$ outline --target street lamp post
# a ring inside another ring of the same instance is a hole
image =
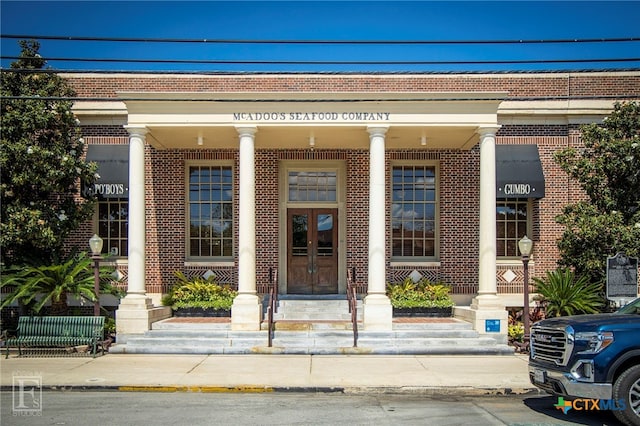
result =
[[[529,257],[532,250],[533,242],[525,235],[518,243],[519,249],[521,253],[524,270],[524,295],[523,318],[524,334],[525,344],[526,344],[530,334],[530,322],[529,299],[529,278],[528,269]]]
[[[92,253],[92,257],[91,257],[94,262],[94,290],[96,298],[94,305],[94,316],[100,316],[100,304],[99,300],[100,296],[100,282],[99,263],[101,259],[101,253],[103,245],[103,241],[96,233],[89,239],[89,245]]]

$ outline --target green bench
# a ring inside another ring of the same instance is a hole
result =
[[[88,345],[91,354],[95,357],[99,348],[104,352],[103,338],[105,317],[99,316],[50,316],[36,317],[22,316],[18,318],[17,337],[9,337],[5,342],[7,350],[5,358],[9,358],[9,347],[17,347],[21,357],[23,348],[42,348],[61,347],[65,348]]]

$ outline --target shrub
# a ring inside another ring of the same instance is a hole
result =
[[[16,266],[2,271],[2,276],[0,282],[0,288],[6,288],[10,291],[0,305],[0,309],[6,308],[15,302],[22,304],[30,311],[39,315],[45,305],[51,302],[51,315],[66,315],[70,312],[66,301],[69,294],[83,301],[93,303],[96,299],[94,288],[94,281],[93,260],[84,252],[70,254],[69,258],[59,263],[48,265],[28,265]],[[100,287],[100,294],[111,294],[121,298],[122,292],[111,284],[113,280],[111,267],[104,267],[99,267]]]
[[[515,322],[517,323],[509,324],[508,327],[508,336],[510,341],[512,341],[523,342],[524,336],[524,325],[519,322]]]
[[[177,282],[172,288],[169,294],[165,295],[162,300],[163,304],[172,307],[172,309],[189,308],[201,308],[217,310],[227,310],[231,308],[234,299],[237,295],[237,291],[226,285],[220,285],[215,282],[214,278],[206,279],[202,277],[187,278],[182,272],[178,271],[173,274],[178,278]]]
[[[452,307],[454,304],[450,296],[450,287],[442,283],[433,283],[426,279],[421,280],[416,283],[410,278],[406,278],[402,283],[387,283],[387,293],[394,308],[445,308]]]
[[[548,317],[598,313],[605,304],[602,295],[602,285],[598,283],[590,283],[587,277],[583,276],[576,279],[574,272],[568,269],[558,269],[554,271],[548,271],[544,280],[538,278],[534,278],[537,288],[537,292],[542,296],[546,309],[546,316]]]

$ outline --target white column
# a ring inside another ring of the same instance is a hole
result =
[[[489,337],[493,337],[497,342],[503,344],[507,344],[508,314],[503,303],[497,294],[496,267],[496,174],[495,151],[495,134],[499,127],[493,126],[480,128],[478,132],[480,136],[480,166],[479,211],[479,272],[478,277],[479,289],[478,294],[473,300],[470,307],[454,307],[455,316],[470,321],[476,331]],[[496,321],[500,322],[499,327],[495,327]]]
[[[495,133],[499,129],[495,127],[479,128],[480,140],[480,166],[479,223],[479,288],[477,300],[491,301],[492,306],[497,298],[496,265],[496,170],[495,147]]]
[[[235,127],[239,134],[239,202],[238,281],[238,295],[234,300],[232,308],[232,330],[260,330],[262,310],[261,305],[256,289],[256,235],[255,212],[255,134],[258,130],[254,125],[244,127]]]
[[[145,284],[146,277],[145,262],[146,247],[145,189],[145,136],[148,130],[142,126],[134,128],[127,128],[130,134],[129,141],[129,202],[128,233],[128,278],[127,297],[145,297],[146,293]]]
[[[369,219],[368,258],[368,293],[364,301],[363,321],[365,329],[383,330],[392,328],[392,308],[389,299],[386,295],[386,261],[385,250],[386,246],[385,231],[386,204],[385,199],[386,192],[385,155],[385,134],[389,127],[367,127],[370,137],[370,156]]]
[[[151,323],[171,317],[171,307],[154,307],[151,298],[147,297],[145,284],[146,280],[146,228],[145,173],[145,136],[148,130],[143,126],[125,126],[130,135],[129,140],[129,195],[128,242],[128,277],[127,294],[121,301],[116,314],[116,325],[118,342],[126,343],[129,336],[141,334],[151,329]]]

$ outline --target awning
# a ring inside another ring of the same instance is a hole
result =
[[[93,185],[89,186],[83,185],[83,196],[98,195],[99,198],[128,198],[129,190],[129,145],[88,145],[86,161],[96,162],[98,166],[97,172],[100,177]]]
[[[497,198],[543,198],[545,193],[545,180],[539,156],[537,145],[496,145],[496,179],[497,187],[496,194]]]

